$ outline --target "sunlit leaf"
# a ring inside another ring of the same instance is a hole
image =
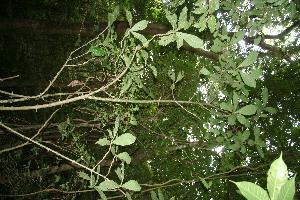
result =
[[[132,24],[132,16],[131,12],[126,9],[125,11],[126,13],[126,18],[131,28]]]
[[[210,72],[204,67],[200,70],[200,74],[206,75],[210,75]]]
[[[136,191],[140,191],[141,189],[141,187],[136,180],[131,180],[127,182],[122,185],[122,187],[127,189],[129,190]]]
[[[79,177],[80,177],[86,180],[90,180],[90,178],[91,180],[90,175],[86,174],[87,173],[80,171],[82,172],[78,172]]]
[[[236,182],[230,181],[236,184],[240,191],[242,195],[246,198],[250,200],[269,200],[268,194],[267,191],[266,191],[259,186],[253,183],[249,182],[244,182],[246,181],[240,182]]]
[[[124,134],[123,134],[117,137],[112,143],[118,145],[123,146],[130,145],[134,143],[136,139],[136,137],[130,133],[126,133]]]
[[[198,48],[203,48],[204,44],[203,46],[203,40],[202,40],[196,36],[194,35],[180,32],[176,32],[176,36],[186,41],[191,47]]]
[[[132,33],[134,36],[136,38],[142,42],[140,43],[144,44],[142,45],[146,47],[148,46],[148,41],[145,36],[144,36],[141,34],[136,32],[132,32]]]
[[[256,61],[258,54],[258,52],[254,51],[252,51],[248,56],[239,66],[240,67],[248,66],[252,64]]]
[[[294,199],[295,191],[295,183],[296,173],[293,178],[289,180],[282,186],[278,196],[278,200],[292,200]]]
[[[93,46],[89,48],[89,52],[90,52],[92,56],[96,56],[97,57],[105,55],[105,51],[99,47],[97,46]]]
[[[250,86],[251,87],[256,87],[256,81],[253,75],[252,74],[248,74],[241,71],[240,70],[240,74],[242,78],[242,79],[246,85]]]
[[[117,155],[117,157],[123,161],[124,161],[128,164],[132,163],[131,162],[131,157],[130,156],[127,152],[123,152]]]
[[[99,186],[94,187],[102,191],[109,191],[120,187],[115,181],[111,180],[106,180],[102,182],[99,184]]]
[[[282,152],[280,156],[280,157],[274,161],[271,165],[269,170],[267,174],[268,174],[267,181],[267,186],[269,194],[271,199],[277,199],[282,186],[287,182],[288,178],[288,174],[287,167],[283,160],[282,159]]]
[[[100,145],[103,146],[110,145],[110,141],[106,138],[101,138],[103,139],[100,139],[95,143]]]
[[[165,9],[166,15],[166,17],[172,26],[174,30],[175,29],[177,28],[177,15],[175,14],[170,13],[170,11],[166,10]]]
[[[187,30],[185,29],[189,28],[189,22],[187,20],[187,7],[185,7],[182,9],[182,13],[181,11],[178,22],[178,29],[182,29]]]
[[[177,78],[175,82],[176,83],[180,81],[181,81],[184,76],[184,72],[182,71],[181,70],[178,74]]]
[[[232,105],[228,103],[222,102],[220,105],[221,109],[226,110],[231,112],[232,110],[233,112],[233,105]]]
[[[139,22],[134,25],[134,26],[129,30],[133,32],[136,31],[144,30],[147,26],[149,22],[145,20],[143,20]]]
[[[168,35],[166,36],[160,37],[159,44],[160,45],[165,46],[174,41],[174,35]]]
[[[159,200],[157,197],[156,193],[154,192],[156,191],[152,191],[150,192],[151,196],[151,199],[154,200]]]
[[[247,105],[243,107],[237,111],[235,112],[243,115],[251,115],[255,114],[257,109],[255,105]]]
[[[276,112],[277,112],[275,108],[271,107],[267,107],[265,108],[264,109],[264,110],[272,114],[276,114]]]

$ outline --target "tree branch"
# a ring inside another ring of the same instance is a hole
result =
[[[299,26],[300,24],[300,20],[298,20],[294,22],[291,26],[287,28],[281,33],[277,35],[266,35],[262,38],[265,39],[281,39],[288,34],[293,30]]]

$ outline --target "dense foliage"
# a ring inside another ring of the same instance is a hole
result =
[[[87,199],[242,199],[237,189],[246,197],[243,185],[251,184],[240,181],[248,181],[269,189],[264,191],[265,197],[273,200],[282,198],[283,192],[272,193],[272,185],[283,191],[296,182],[296,198],[299,191],[299,183],[295,174],[299,169],[300,156],[299,126],[300,92],[299,45],[299,3],[295,0],[224,0],[146,0],[140,1],[130,0],[66,1],[46,0],[42,1],[30,0],[24,4],[16,0],[2,0],[0,4],[0,50],[1,58],[0,97],[0,163],[0,196],[7,198],[14,197],[36,199],[46,198]],[[279,183],[271,176],[278,168],[281,173],[277,177],[283,177],[284,182]],[[282,157],[289,169],[288,175]],[[287,195],[286,199],[294,199]]]

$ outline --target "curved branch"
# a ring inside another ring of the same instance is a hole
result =
[[[265,39],[281,39],[288,34],[293,30],[299,26],[300,24],[300,20],[298,20],[294,22],[291,26],[287,28],[281,33],[277,35],[266,35],[262,38]]]

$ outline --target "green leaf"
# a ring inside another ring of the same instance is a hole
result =
[[[135,32],[131,32],[134,36],[136,38],[139,40],[140,40],[144,47],[147,47],[148,45],[148,41],[142,34]]]
[[[96,46],[92,46],[89,48],[89,52],[90,52],[92,56],[96,56],[97,57],[105,55],[105,51],[102,49]]]
[[[182,13],[181,11],[178,22],[178,29],[182,29],[187,30],[185,29],[189,28],[189,22],[187,20],[187,7],[185,7],[182,9]]]
[[[243,107],[237,111],[235,112],[243,115],[251,115],[255,114],[257,109],[255,105],[247,105]]]
[[[164,197],[162,192],[161,189],[158,189],[158,196],[159,200],[164,200]]]
[[[172,33],[171,35],[167,35],[167,36],[160,37],[159,44],[160,45],[165,46],[174,41],[174,36]]]
[[[159,200],[157,197],[156,193],[154,192],[156,191],[152,191],[150,192],[151,196],[151,199],[154,200]]]
[[[167,10],[165,10],[166,16],[166,17],[172,26],[174,31],[177,27],[177,15],[176,14],[172,14]]]
[[[233,99],[233,103],[235,110],[237,108],[239,99],[238,95],[235,93],[234,92]]]
[[[249,140],[248,142],[249,146],[252,146],[256,143],[252,140]]]
[[[240,144],[236,143],[231,145],[230,144],[229,149],[230,149],[234,151],[236,151],[240,148]]]
[[[263,159],[264,157],[264,153],[261,147],[257,145],[256,146],[257,150],[259,154]]]
[[[264,110],[272,114],[276,114],[276,112],[277,112],[275,108],[271,107],[267,107],[265,108],[264,109]]]
[[[236,184],[240,191],[243,196],[249,200],[269,200],[268,194],[267,191],[266,191],[259,186],[253,183],[244,181],[242,182],[236,182],[230,181]]]
[[[268,101],[269,94],[268,93],[268,89],[267,88],[263,88],[262,94],[263,98],[263,104],[265,107]]]
[[[230,125],[234,125],[236,120],[236,116],[232,115],[228,117],[228,124]]]
[[[133,32],[136,31],[144,30],[147,26],[148,25],[148,21],[144,20],[143,20],[139,22],[134,25],[134,26],[129,30]]]
[[[156,67],[155,67],[151,65],[150,66],[150,67],[155,78],[157,77],[157,71]]]
[[[248,56],[239,66],[240,67],[248,66],[255,62],[257,58],[258,54],[258,52],[254,51],[252,51]]]
[[[256,82],[254,76],[252,74],[248,74],[241,71],[240,70],[240,74],[245,84],[251,87],[255,87],[254,88],[256,87]]]
[[[222,102],[220,105],[221,109],[226,110],[231,112],[232,110],[233,112],[233,105],[232,105],[228,103]]]
[[[115,181],[111,180],[106,180],[102,182],[99,184],[99,186],[94,187],[102,191],[108,191],[112,190],[116,188],[119,188],[120,187]]]
[[[169,70],[168,73],[169,78],[174,82],[175,80],[175,72],[171,70]]]
[[[219,137],[216,138],[216,140],[218,143],[222,143],[224,141],[224,137],[219,136]]]
[[[244,154],[246,153],[246,149],[244,145],[241,145],[241,153]]]
[[[241,124],[245,124],[246,123],[246,119],[243,115],[239,114],[237,115],[237,119]]]
[[[209,189],[209,186],[205,179],[201,178],[201,181],[203,185],[204,185],[206,189]]]
[[[254,127],[253,129],[255,138],[259,138],[260,134],[260,128],[258,127]]]
[[[176,32],[176,35],[177,37],[182,39],[186,41],[191,47],[196,48],[203,48],[204,44],[203,46],[203,40],[202,40],[196,36],[194,35],[180,32]]]
[[[126,9],[125,11],[126,13],[126,18],[131,28],[132,24],[132,16],[131,12]]]
[[[126,196],[128,200],[132,200],[131,195],[127,192],[126,191]]]
[[[91,180],[90,176],[84,172],[78,172],[79,177],[80,177],[86,180]]]
[[[204,67],[200,70],[200,74],[206,75],[210,75],[210,72]]]
[[[136,139],[136,137],[130,133],[126,133],[124,134],[123,134],[117,137],[112,143],[118,145],[123,146],[130,145],[134,143]]]
[[[117,155],[117,157],[123,161],[124,161],[128,164],[132,163],[131,162],[131,157],[130,156],[127,152],[123,152]]]
[[[231,44],[234,44],[240,41],[244,38],[246,31],[238,31],[235,35],[235,39],[234,37],[231,41]]]
[[[141,187],[138,183],[138,182],[134,180],[131,180],[122,185],[123,188],[134,191],[141,191]]]
[[[103,191],[101,190],[96,186],[95,188],[99,194],[102,200],[107,200],[107,198]]]
[[[126,66],[129,66],[131,62],[128,56],[126,55],[124,55],[123,58],[124,61]]]
[[[260,69],[256,69],[252,71],[251,72],[251,76],[255,79],[256,79],[260,78],[263,74],[262,75],[262,70]]]
[[[210,10],[211,11],[213,12],[214,11],[219,9],[220,4],[219,0],[211,0],[209,4]]]
[[[216,19],[214,15],[211,15],[207,22],[209,28],[211,33],[213,33],[215,31],[216,27]]]
[[[122,168],[118,167],[115,171],[117,175],[121,182],[123,181],[124,177],[124,164],[121,164]]]
[[[259,37],[254,39],[254,44],[257,45],[260,43],[262,38],[259,36]]]
[[[176,83],[180,81],[180,79],[181,81],[184,76],[184,71],[180,71],[178,74],[177,78],[175,82]]]
[[[273,200],[277,200],[278,198],[278,196],[282,186],[287,182],[288,178],[288,172],[287,167],[283,160],[282,159],[282,153],[281,153],[280,157],[274,161],[271,165],[269,170],[267,174],[268,174],[267,182],[267,186],[270,197]]]
[[[294,199],[295,191],[295,183],[296,173],[295,176],[291,179],[286,182],[281,188],[278,198],[278,200],[292,200]]]
[[[243,134],[243,139],[244,141],[248,139],[250,135],[250,131],[249,130],[245,130]]]
[[[102,138],[104,139],[100,139],[95,143],[100,145],[103,146],[110,145],[110,141],[106,138]]]

